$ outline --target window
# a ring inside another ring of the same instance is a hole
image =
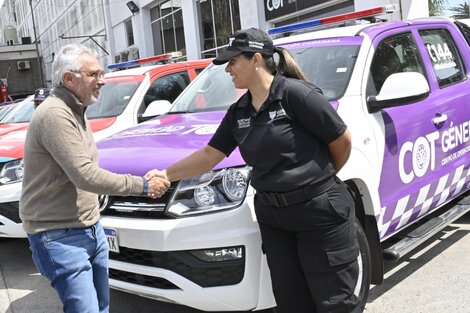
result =
[[[127,40],[128,46],[134,45],[134,36],[133,31],[132,20],[129,20],[125,22],[125,26],[126,30]]]
[[[87,107],[86,114],[87,118],[91,119],[98,118],[118,116],[126,109],[135,92],[143,80],[144,76],[121,76],[105,78],[105,85],[102,86],[100,90],[100,95],[97,102],[96,102],[91,106]]]
[[[201,47],[203,58],[212,58],[217,56],[217,52],[223,47],[228,44],[230,36],[236,31],[241,29],[238,0],[200,0],[198,4],[199,7],[201,36],[202,40]]]
[[[461,81],[465,79],[465,73],[460,56],[448,31],[443,29],[434,29],[432,30],[423,30],[419,32],[426,47],[432,62],[434,71],[437,77],[439,84],[441,87]]]
[[[172,103],[178,96],[186,87],[190,83],[189,74],[185,71],[167,75],[159,78],[154,81],[144,97],[144,102],[145,108],[152,102],[158,100],[166,100]]]
[[[199,75],[205,68],[206,67],[202,68],[197,68],[195,69],[196,75]]]
[[[154,48],[155,55],[179,51],[180,51],[184,57],[186,54],[183,21],[181,4],[181,0],[169,0],[163,2],[150,10],[152,31]]]
[[[421,60],[411,33],[403,33],[386,38],[379,43],[376,49],[371,66],[369,79],[368,80],[367,90],[368,96],[377,95],[380,91],[385,81],[391,74],[403,72],[417,72],[424,75],[424,72]]]
[[[324,95],[330,100],[335,100],[341,98],[346,90],[355,64],[362,39],[359,36],[347,38],[348,44],[327,45],[323,46],[317,44],[307,48],[299,47],[298,43],[284,45],[284,48],[288,49],[293,55],[299,64],[302,70],[309,80],[321,89]],[[356,44],[349,44],[354,40]]]

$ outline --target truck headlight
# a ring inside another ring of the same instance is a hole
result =
[[[21,182],[23,178],[24,174],[24,168],[23,159],[18,159],[16,160],[10,161],[4,164],[4,165],[0,173],[0,184],[8,184],[12,183]]]
[[[237,207],[244,201],[248,186],[251,171],[251,167],[245,167],[241,168],[229,168],[207,173],[187,179],[181,180],[168,204],[167,212],[171,215],[179,217],[187,216],[229,209]]]

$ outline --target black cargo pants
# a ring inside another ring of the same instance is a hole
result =
[[[274,295],[279,313],[357,313],[362,311],[359,306],[357,297],[353,294],[358,278],[358,268],[357,259],[359,252],[355,229],[355,222],[354,201],[345,183],[336,178],[336,182],[325,192],[309,200],[293,205],[280,207],[271,205],[262,200],[260,196],[255,196],[255,209],[260,228],[263,244],[271,274]]]

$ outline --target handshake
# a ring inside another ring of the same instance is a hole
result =
[[[160,171],[156,169],[150,171],[143,176],[147,179],[148,183],[148,192],[147,196],[154,199],[162,197],[170,186],[171,182],[167,176],[165,170]]]

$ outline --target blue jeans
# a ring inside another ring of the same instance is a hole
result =
[[[44,276],[48,278],[61,299],[65,313],[109,313],[108,257],[108,244],[101,224],[99,222],[92,226],[84,228],[73,228],[52,230],[28,235],[33,260],[39,272]]]

